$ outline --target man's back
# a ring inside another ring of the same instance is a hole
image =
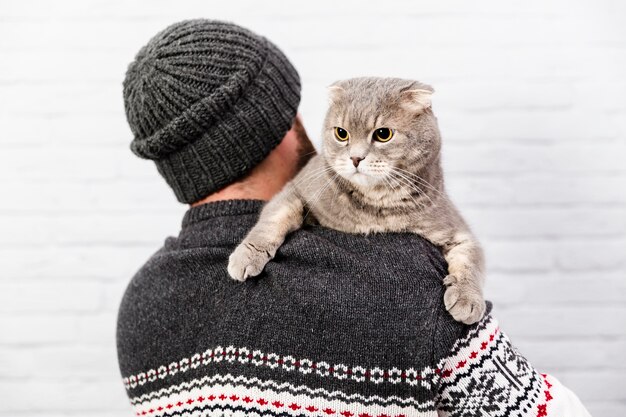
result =
[[[318,408],[323,404],[310,398],[326,397],[327,414],[346,403],[361,402],[359,410],[409,407],[414,411],[434,412],[435,407],[437,364],[449,351],[456,339],[466,332],[466,327],[453,321],[442,304],[443,288],[441,281],[446,272],[446,265],[435,247],[415,235],[401,234],[355,236],[317,227],[307,228],[292,235],[258,279],[239,284],[229,278],[226,271],[228,255],[257,219],[261,202],[240,200],[214,203],[189,209],[178,238],[170,238],[137,274],[129,285],[120,309],[118,332],[119,363],[132,399],[144,395],[137,403],[170,396],[173,390],[155,393],[165,388],[185,384],[173,391],[189,391],[190,397],[143,404],[137,411],[199,407],[213,407],[203,394],[190,393],[191,388],[244,385],[259,391],[257,396],[268,396],[267,388],[276,393],[282,392],[308,396],[292,401],[294,406]],[[248,409],[242,395],[230,393],[234,399],[227,410]],[[291,405],[277,399],[272,410],[279,414]],[[251,404],[264,410],[261,398],[250,396]],[[354,403],[346,411],[354,410]]]

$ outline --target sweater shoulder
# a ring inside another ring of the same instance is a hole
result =
[[[497,326],[497,322],[491,313],[493,306],[491,302],[487,301],[487,307],[485,315],[479,322],[472,325],[467,325],[455,321],[447,311],[440,315],[437,321],[436,330],[434,334],[434,361],[440,365],[454,356],[473,340],[481,336],[487,328],[490,329],[495,326]]]
[[[306,363],[327,364],[334,369],[348,369],[352,372],[383,372],[381,378],[391,378],[396,371],[416,372],[433,368],[433,343],[438,343],[437,326],[445,314],[442,280],[448,267],[437,248],[417,235],[401,234],[351,235],[320,227],[307,227],[290,235],[260,276],[242,283],[229,279],[226,268],[228,257],[255,219],[251,216],[243,219],[224,217],[212,222],[195,222],[187,226],[176,239],[171,239],[145,263],[128,286],[118,315],[118,352],[122,374],[126,377],[160,369],[173,363],[183,363],[211,349],[222,347],[265,354]],[[208,371],[219,370],[245,374],[251,378],[275,378],[295,384],[305,378],[314,390],[328,384],[328,379],[318,380],[315,375],[283,371],[270,367],[241,367],[235,362],[225,362],[216,367],[200,367],[159,380],[164,384]],[[400,390],[395,384],[373,384],[355,385],[357,376],[346,380],[332,376],[338,388],[352,394],[380,395],[393,392],[408,396],[415,395],[415,387],[407,383]],[[129,394],[141,395],[160,385],[155,383],[136,386]],[[424,399],[431,396],[432,390],[420,387]]]

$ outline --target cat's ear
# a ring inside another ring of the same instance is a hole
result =
[[[431,97],[434,91],[432,88],[413,88],[401,92],[401,103],[404,108],[409,111],[413,113],[419,113],[428,108],[431,107]]]
[[[328,87],[328,91],[329,105],[332,105],[338,103],[342,98],[345,92],[345,91],[342,87],[335,85],[331,85]]]

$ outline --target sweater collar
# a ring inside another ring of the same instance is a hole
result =
[[[223,200],[204,204],[188,209],[184,216],[182,223],[183,227],[201,221],[218,217],[249,214],[257,214],[261,209],[265,201],[259,200]]]

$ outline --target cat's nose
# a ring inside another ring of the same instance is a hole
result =
[[[356,167],[358,167],[359,163],[365,158],[361,157],[355,156],[357,157],[353,157],[349,158],[353,161],[353,165]]]

